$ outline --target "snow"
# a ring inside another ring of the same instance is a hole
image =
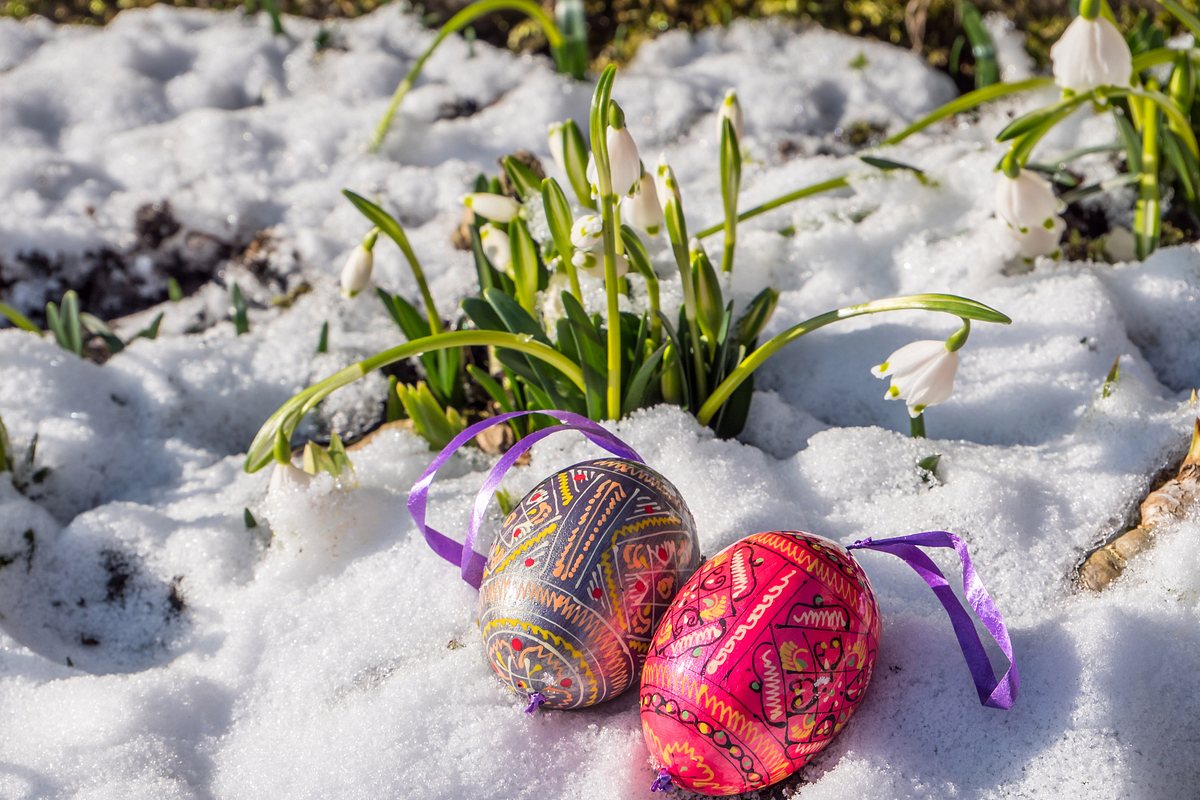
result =
[[[0,413],[20,453],[37,433],[36,467],[50,470],[21,493],[0,480],[0,720],[0,797],[645,798],[651,777],[632,693],[592,710],[528,715],[487,670],[474,622],[475,595],[417,536],[404,508],[407,489],[431,456],[420,439],[389,427],[352,452],[358,487],[337,487],[329,477],[268,497],[269,472],[242,474],[241,455],[260,423],[295,390],[399,339],[372,293],[340,299],[336,272],[366,226],[339,193],[344,186],[381,199],[404,221],[444,314],[469,291],[474,268],[449,242],[468,183],[517,146],[547,156],[546,124],[585,113],[591,92],[533,59],[452,40],[431,60],[381,155],[362,147],[392,88],[431,35],[392,6],[336,28],[340,48],[314,53],[315,24],[288,19],[292,40],[271,38],[266,20],[154,7],[93,30],[0,20],[0,254],[8,301],[28,310],[105,273],[102,250],[140,259],[140,307],[160,299],[174,264],[192,257],[214,279],[182,303],[166,305],[162,332],[95,366],[19,331],[0,330]],[[782,292],[770,333],[835,306],[889,294],[944,290],[977,298],[1013,316],[1012,327],[977,324],[963,355],[954,399],[928,412],[931,440],[908,439],[904,409],[867,370],[903,342],[950,334],[955,320],[915,312],[840,323],[788,347],[760,372],[753,414],[742,441],[720,441],[676,409],[643,410],[614,427],[687,497],[708,555],[752,531],[805,528],[840,541],[942,528],[962,534],[1009,624],[1022,670],[1022,695],[1010,713],[980,709],[946,617],[926,588],[904,565],[881,554],[863,554],[885,617],[879,668],[863,706],[839,740],[770,797],[1183,797],[1195,792],[1200,709],[1184,673],[1200,659],[1200,516],[1180,520],[1103,595],[1076,594],[1068,577],[1086,549],[1121,528],[1157,474],[1183,451],[1200,364],[1195,331],[1200,253],[1194,245],[1163,249],[1142,265],[1039,262],[1026,269],[990,207],[995,129],[1037,97],[938,127],[887,153],[928,172],[875,174],[850,155],[838,132],[865,121],[895,129],[952,96],[952,86],[905,51],[828,33],[741,22],[694,38],[671,33],[646,46],[615,85],[645,159],[664,150],[679,177],[693,230],[720,219],[714,115],[726,88],[736,88],[748,121],[742,206],[849,170],[855,189],[803,201],[742,226],[732,295],[741,303],[768,284]],[[461,524],[490,459],[474,451],[453,459],[434,486],[432,516],[448,529]],[[312,430],[364,431],[379,418],[385,382],[379,375],[338,392],[317,413]],[[518,494],[552,470],[595,455],[585,443],[566,437],[542,443],[507,483]],[[1111,138],[1105,122],[1083,116],[1042,145],[1048,155]],[[135,231],[138,209],[167,200],[180,226],[157,247]],[[376,283],[412,298],[416,289],[395,247],[377,247]],[[237,280],[251,301],[249,334],[234,336],[224,284]],[[1109,398],[1099,388],[1115,357],[1122,377]],[[312,285],[287,308],[270,301],[304,281]],[[322,321],[330,322],[329,353],[313,355]],[[239,252],[265,230],[260,264]],[[679,303],[678,286],[664,269],[664,305]],[[156,308],[122,323],[128,336],[146,324]],[[935,477],[919,472],[916,461],[940,453]],[[1090,158],[1093,175],[1113,170],[1103,157]],[[445,117],[468,100],[478,113]]]

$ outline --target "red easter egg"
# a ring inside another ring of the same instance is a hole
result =
[[[647,746],[677,786],[706,795],[728,795],[759,789],[784,779],[802,767],[841,731],[861,701],[875,665],[880,632],[878,607],[866,574],[841,545],[806,532],[761,532],[742,539],[711,558],[683,585],[656,630],[641,676],[640,713]]]

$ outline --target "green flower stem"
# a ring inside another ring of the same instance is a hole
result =
[[[371,144],[371,151],[377,150],[385,139],[394,117],[406,95],[411,89],[425,64],[437,48],[446,38],[464,28],[483,15],[499,10],[514,10],[525,14],[540,26],[552,51],[558,52],[565,42],[564,37],[552,18],[537,3],[530,0],[478,0],[460,11],[446,22],[397,87],[386,112],[376,127]]]
[[[255,472],[270,463],[273,454],[276,461],[288,461],[290,437],[304,416],[330,394],[375,370],[393,363],[429,352],[461,347],[482,346],[510,349],[538,359],[555,368],[582,391],[586,391],[582,369],[561,353],[529,336],[504,332],[468,330],[447,332],[417,339],[389,349],[347,367],[300,392],[285,403],[264,423],[249,447],[244,464],[246,472]]]
[[[942,106],[893,135],[884,140],[880,145],[885,146],[894,145],[943,119],[974,108],[985,103],[1007,96],[1053,85],[1053,79],[1044,77],[1037,77],[1014,82],[994,84],[965,94]]]
[[[1200,49],[1194,48],[1187,50],[1180,50],[1164,47],[1143,52],[1133,57],[1133,73],[1139,73],[1147,69],[1164,64],[1173,62],[1177,57],[1184,55],[1194,64],[1200,61]],[[1200,40],[1200,31],[1195,34]]]
[[[441,320],[421,265],[401,225],[389,214],[376,204],[348,189],[344,189],[343,194],[355,207],[375,225],[376,229],[388,235],[400,249],[408,262],[421,294],[432,334],[441,333],[443,329]],[[370,233],[371,244],[367,249],[373,249],[376,234]]]
[[[1079,7],[1079,16],[1088,20],[1094,20],[1100,15],[1102,6],[1101,0],[1081,0]]]
[[[590,111],[589,127],[593,157],[596,167],[602,221],[605,286],[607,300],[606,317],[606,347],[607,367],[606,406],[609,419],[620,419],[621,391],[621,334],[618,296],[620,288],[616,269],[617,235],[615,207],[616,200],[611,181],[611,170],[607,142],[607,129],[612,111],[611,94],[616,71],[615,64],[605,68],[597,82]]]
[[[1142,166],[1139,182],[1139,197],[1135,207],[1135,235],[1136,253],[1139,260],[1144,260],[1157,248],[1161,235],[1161,216],[1159,174],[1159,114],[1150,100],[1142,100]]]
[[[1168,120],[1171,130],[1182,140],[1194,157],[1200,158],[1200,150],[1189,120],[1172,100],[1166,95],[1160,92],[1147,89],[1136,89],[1129,87],[1100,87],[1093,92],[1103,98],[1117,97],[1134,97],[1151,102],[1158,106]]]
[[[1053,85],[1053,79],[1038,77],[1015,82],[994,84],[968,93],[944,105],[883,141],[880,146],[895,145],[941,120],[1002,97]],[[740,223],[794,201],[832,190],[849,186],[849,175],[842,175],[780,196],[739,214],[735,220]],[[724,230],[728,221],[704,228],[696,235],[702,240]]]
[[[615,210],[615,198],[610,194],[601,196],[604,248],[604,269],[607,304],[607,342],[607,398],[608,419],[619,420],[621,413],[621,337],[619,303],[619,280],[616,263]]]
[[[924,412],[920,412],[916,417],[910,417],[910,434],[911,438],[926,438],[926,432]]]
[[[827,312],[800,323],[777,335],[750,354],[717,386],[697,413],[699,423],[707,425],[742,382],[773,355],[797,338],[838,320],[883,312],[907,310],[928,310],[953,314],[965,320],[969,319],[1006,324],[1011,322],[1010,318],[998,311],[975,301],[957,296],[944,294],[923,294],[880,299]]]
[[[751,208],[737,215],[736,219],[738,223],[751,219],[794,201],[836,189],[849,186],[849,175],[846,174],[798,189]],[[697,238],[703,239],[725,230],[726,222],[722,222],[708,227],[696,234]]]

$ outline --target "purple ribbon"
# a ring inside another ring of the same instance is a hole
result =
[[[651,785],[650,790],[652,793],[663,792],[668,792],[674,790],[674,785],[671,777],[667,769],[663,768],[659,772],[656,778]]]
[[[594,443],[623,459],[644,462],[638,453],[606,429],[586,417],[568,411],[546,410],[508,412],[478,422],[468,427],[450,441],[429,465],[410,491],[407,507],[416,525],[433,551],[444,559],[459,566],[463,580],[475,588],[480,587],[487,558],[474,550],[474,542],[488,505],[506,473],[533,444],[559,431],[578,430]],[[521,439],[500,458],[487,477],[476,498],[464,541],[460,543],[426,524],[428,493],[436,473],[452,456],[455,452],[482,431],[511,419],[540,413],[558,419],[562,424],[536,431]]]
[[[546,698],[541,692],[535,691],[528,696],[528,704],[525,710],[525,714],[534,714],[541,706],[547,702]]]
[[[956,535],[943,531],[930,531],[880,540],[862,539],[848,546],[846,550],[865,549],[877,550],[897,556],[914,569],[933,591],[947,612],[975,684],[980,701],[984,706],[1002,709],[1011,708],[1018,694],[1019,675],[1007,627],[1001,614],[976,572],[965,543]],[[919,547],[953,548],[958,554],[962,567],[964,593],[967,601],[1009,662],[1009,667],[998,681],[989,658],[970,616],[937,566]]]

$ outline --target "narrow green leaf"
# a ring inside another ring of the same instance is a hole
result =
[[[315,353],[322,354],[328,352],[328,347],[329,325],[328,321],[324,321],[321,328]]]
[[[233,314],[233,319],[236,335],[242,335],[248,333],[249,328],[245,298],[238,283],[234,282],[230,287],[231,306]]]

